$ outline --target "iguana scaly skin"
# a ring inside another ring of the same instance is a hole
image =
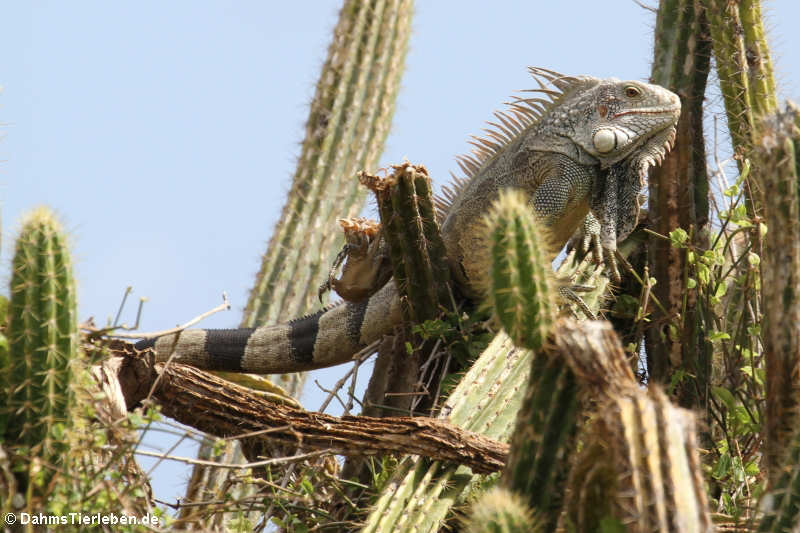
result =
[[[599,230],[599,239],[606,259],[612,259],[617,241],[625,238],[636,225],[639,211],[639,196],[647,168],[660,162],[671,147],[680,110],[679,96],[661,87],[636,81],[564,76],[546,69],[530,68],[539,86],[532,98],[516,97],[504,112],[498,112],[486,138],[473,138],[474,154],[458,158],[465,177],[457,178],[439,202],[439,222],[450,265],[458,290],[470,299],[477,296],[482,263],[482,219],[501,188],[514,187],[525,193],[536,216],[549,228],[554,246],[561,248],[590,214]],[[355,353],[390,332],[402,319],[396,288],[392,280],[362,302],[346,302],[285,324],[243,329],[219,330],[192,330],[138,342],[137,349],[155,347],[158,360],[172,360],[206,369],[258,373],[285,373],[336,365],[350,360]]]

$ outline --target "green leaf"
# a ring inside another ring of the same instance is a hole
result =
[[[696,263],[697,276],[699,280],[702,285],[708,285],[710,278],[710,270],[707,265],[701,262]]]
[[[715,298],[720,299],[725,296],[728,287],[726,283],[722,282],[717,285],[714,296]]]
[[[731,467],[731,456],[728,453],[722,454],[716,463],[712,472],[712,476],[716,479],[722,479],[727,477],[730,471]]]
[[[723,195],[729,197],[734,197],[738,196],[739,192],[739,187],[735,184],[729,187],[723,191]]]
[[[669,235],[671,242],[674,247],[681,248],[685,247],[688,240],[688,235],[686,231],[681,228],[677,228],[669,233]]]
[[[712,387],[712,392],[717,399],[725,404],[729,411],[733,411],[736,404],[735,398],[731,392],[727,389],[723,387],[717,386]]]
[[[711,333],[710,333],[707,338],[710,342],[712,342],[720,340],[728,340],[731,338],[729,334],[725,332],[716,331]]]

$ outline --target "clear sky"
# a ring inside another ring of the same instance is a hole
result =
[[[205,327],[233,327],[238,323],[263,252],[288,189],[311,96],[337,16],[340,1],[272,2],[256,1],[24,2],[0,0],[0,124],[0,210],[3,222],[0,279],[7,283],[11,246],[21,214],[44,202],[57,211],[71,235],[82,320],[93,315],[99,325],[115,314],[125,287],[133,285],[135,297],[148,296],[141,328],[150,331],[174,326],[220,304],[222,290],[229,294],[234,310],[208,318]],[[418,0],[407,62],[394,123],[381,164],[397,163],[405,159],[426,165],[436,183],[446,182],[456,155],[468,151],[467,140],[514,91],[532,86],[525,67],[534,64],[567,73],[646,80],[650,69],[654,15],[630,0],[553,2]],[[781,97],[800,101],[800,37],[795,26],[800,17],[800,4],[794,0],[765,1]],[[152,478],[156,497],[172,501],[181,495],[188,470],[177,463],[161,465]],[[302,403],[315,410],[323,397],[311,381]],[[314,373],[322,383],[333,384],[341,369]],[[173,437],[154,436],[147,443],[167,450]],[[719,102],[719,89],[710,88],[709,103]],[[193,451],[181,446],[174,454],[193,457]],[[125,321],[133,322],[135,306],[129,306]]]

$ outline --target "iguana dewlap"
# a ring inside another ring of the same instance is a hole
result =
[[[496,113],[486,138],[473,138],[474,153],[458,159],[465,176],[456,179],[439,203],[439,223],[451,270],[462,295],[477,298],[480,278],[483,216],[502,188],[517,188],[528,194],[533,212],[550,229],[553,246],[561,249],[590,212],[599,223],[601,244],[607,254],[613,254],[617,241],[625,238],[635,227],[639,211],[639,196],[648,167],[659,164],[673,143],[681,105],[678,96],[662,87],[636,81],[564,76],[544,69],[530,68],[540,87],[531,98],[515,98],[505,111]],[[284,373],[336,365],[350,360],[356,352],[388,333],[402,319],[395,285],[392,280],[363,302],[347,302],[288,323],[249,329],[213,330],[192,330],[136,343],[139,349],[155,347],[158,361],[174,356],[173,360],[206,369],[260,373]]]

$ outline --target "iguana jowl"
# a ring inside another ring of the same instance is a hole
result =
[[[612,257],[618,240],[624,239],[636,225],[639,209],[639,195],[647,168],[660,162],[673,143],[680,110],[679,96],[661,87],[636,81],[565,76],[539,67],[529,69],[540,86],[530,98],[516,97],[504,112],[498,112],[486,138],[473,138],[474,154],[458,158],[465,177],[457,178],[439,203],[439,221],[451,271],[462,295],[477,297],[481,268],[482,218],[501,188],[514,187],[529,195],[532,210],[551,231],[554,246],[562,247],[590,213],[599,224],[601,244],[607,257]],[[169,359],[205,369],[259,373],[284,373],[331,366],[351,360],[353,354],[388,333],[402,319],[395,284],[391,281],[363,302],[346,302],[285,324],[242,329],[192,330],[138,342],[137,349],[155,347],[158,361]]]

